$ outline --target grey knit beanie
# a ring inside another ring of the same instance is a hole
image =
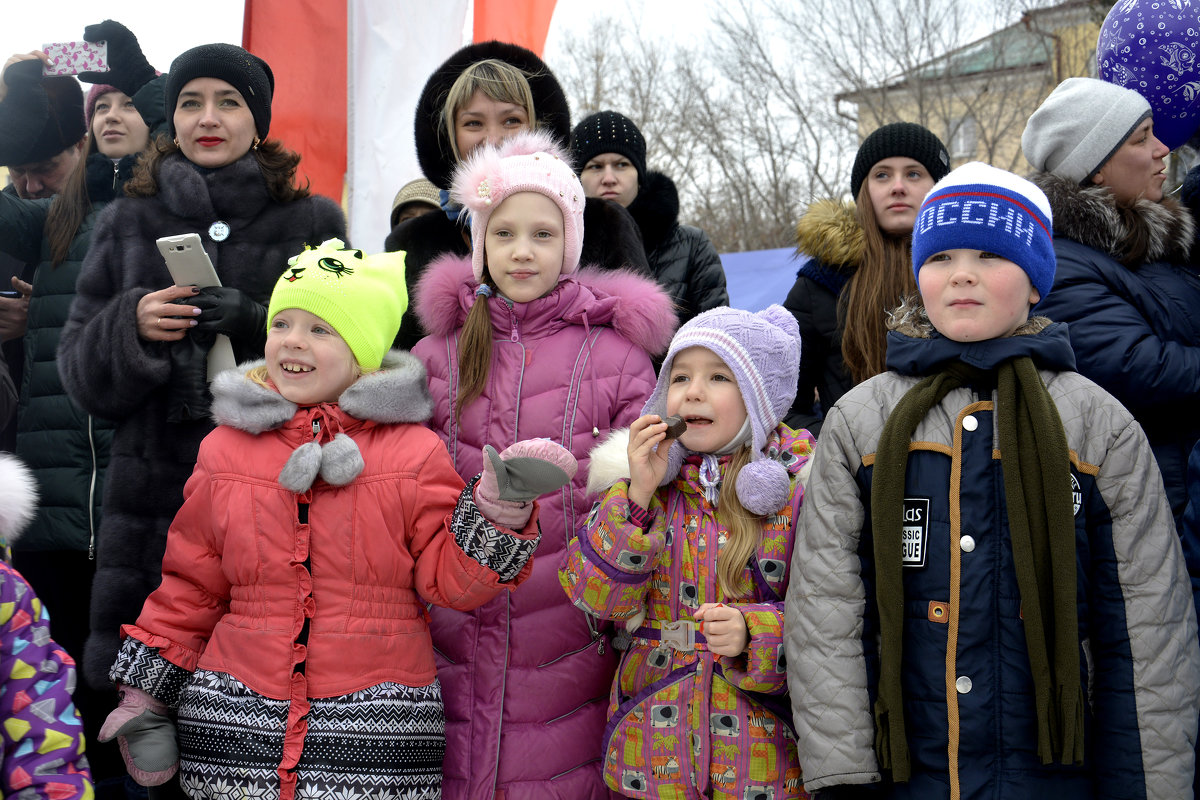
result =
[[[1099,79],[1079,77],[1064,80],[1030,117],[1021,139],[1023,153],[1034,169],[1080,183],[1087,181],[1106,163],[1140,123],[1151,115],[1150,103],[1137,92]]]

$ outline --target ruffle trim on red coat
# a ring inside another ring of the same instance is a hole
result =
[[[311,532],[306,512],[312,496],[309,492],[297,496],[297,523],[294,548],[290,564],[295,572],[298,598],[291,634],[292,644],[291,675],[289,681],[289,709],[285,728],[281,761],[278,768],[280,783],[280,800],[294,800],[297,786],[296,770],[303,752],[308,727],[307,718],[310,708],[308,697],[308,685],[305,669],[308,654],[307,643],[311,621],[315,614],[312,576],[308,566],[310,556]]]

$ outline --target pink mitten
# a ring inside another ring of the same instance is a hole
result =
[[[484,447],[485,458],[482,475],[475,489],[475,502],[484,517],[494,524],[518,531],[526,525],[532,512],[532,501],[540,495],[555,491],[570,482],[577,470],[577,462],[569,451],[549,439],[534,439],[517,442],[498,454],[490,444]]]
[[[118,738],[119,748],[130,776],[142,786],[158,786],[169,780],[178,770],[179,758],[174,725],[168,717],[166,706],[142,690],[126,685],[119,685],[120,704],[106,719],[97,737],[102,743]]]

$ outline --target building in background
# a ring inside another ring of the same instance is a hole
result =
[[[836,96],[838,112],[855,120],[860,141],[879,126],[896,121],[916,121],[939,135],[948,146],[954,167],[975,159],[1021,174],[1028,171],[1019,142],[1028,117],[1061,81],[1074,76],[1096,76],[1095,48],[1100,28],[1111,2],[1090,0],[1070,0],[1024,13],[1019,21],[941,56],[915,66],[881,84],[851,88]]]

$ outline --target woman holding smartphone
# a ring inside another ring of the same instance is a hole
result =
[[[79,128],[60,124],[58,115],[88,130],[82,158],[50,187],[54,199],[23,199],[12,192],[0,192],[0,249],[37,268],[17,297],[28,297],[23,376],[20,381],[15,450],[31,471],[41,493],[41,506],[24,535],[12,543],[13,561],[52,614],[53,637],[72,657],[81,658],[87,633],[101,495],[113,424],[89,414],[70,400],[59,376],[55,354],[98,214],[122,191],[141,153],[148,148],[152,128],[164,123],[160,87],[133,34],[120,23],[108,21],[84,33],[108,41],[112,70],[103,74],[83,99],[73,77],[43,78],[44,54],[38,51],[11,56],[0,78],[0,150],[8,154],[24,140],[37,142],[43,153],[61,147],[61,142],[45,142],[45,130],[71,130],[66,138],[77,139]],[[101,692],[79,685],[74,694],[88,741],[88,760],[101,793],[108,783],[124,783],[125,770],[116,746],[95,741],[113,697],[111,690]],[[54,105],[54,88],[62,88],[64,105]],[[47,95],[52,107],[39,114]],[[16,163],[38,160],[17,155]]]
[[[125,189],[129,196],[114,201],[98,218],[58,353],[63,382],[73,399],[90,412],[115,421],[109,476],[105,486],[89,636],[82,663],[84,678],[94,686],[109,686],[108,674],[119,647],[119,626],[135,620],[146,598],[159,582],[168,526],[182,501],[182,488],[193,468],[201,439],[214,427],[208,416],[206,353],[217,333],[229,336],[239,359],[262,358],[266,329],[266,300],[288,260],[307,244],[345,236],[345,219],[336,204],[295,184],[299,155],[268,138],[274,77],[268,64],[233,44],[210,44],[190,49],[175,59],[164,83],[168,132],[153,145]],[[197,232],[223,286],[206,289],[174,285],[155,242],[159,237]]]

